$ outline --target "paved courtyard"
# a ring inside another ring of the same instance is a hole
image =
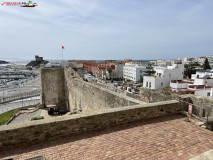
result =
[[[4,159],[9,158],[14,158],[14,160],[30,158],[43,155],[47,159],[65,160],[72,159],[94,160],[109,159],[128,159],[151,160],[186,160],[211,149],[213,149],[213,132],[204,129],[184,121],[184,117],[180,115],[170,116],[150,119],[145,121],[141,121],[114,127],[103,130],[70,137],[62,138],[53,142],[47,142],[16,149],[0,152],[0,157]]]

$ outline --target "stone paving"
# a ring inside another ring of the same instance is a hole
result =
[[[40,109],[31,113],[23,113],[19,115],[10,122],[9,124],[14,124],[21,123],[29,121],[31,121],[31,119],[35,117],[42,116],[45,118],[48,118],[52,116],[49,116],[47,111],[42,109]]]
[[[28,112],[24,113],[23,113],[19,115],[10,122],[10,124],[14,124],[21,123],[28,121],[32,121],[30,120],[35,117],[40,116],[41,112],[41,110],[36,110],[38,111],[35,111],[31,113],[26,113]]]
[[[112,127],[104,130],[82,134],[77,136],[71,136],[59,139],[52,142],[47,142],[16,149],[0,152],[0,158],[6,159],[7,158],[14,158],[14,160],[30,158],[43,155],[47,159],[65,160],[72,159],[94,160],[109,159],[128,159],[151,160],[186,160],[196,156],[213,148],[213,132],[207,130],[192,124],[184,121],[184,116],[180,115],[174,115],[172,116],[162,117],[126,124],[125,125]]]

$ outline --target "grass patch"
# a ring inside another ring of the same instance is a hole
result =
[[[32,105],[25,107],[16,109],[6,112],[2,114],[0,114],[0,125],[4,124],[6,122],[15,115],[18,111],[22,109],[26,109],[34,107],[36,107],[36,105]]]
[[[37,116],[39,117],[35,117],[31,119],[31,121],[36,120],[40,120],[45,118],[42,116]]]
[[[167,92],[165,92],[165,95],[171,95],[171,93]]]

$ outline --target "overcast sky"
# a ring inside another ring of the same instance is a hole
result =
[[[37,54],[47,59],[61,59],[61,44],[65,45],[64,56],[65,59],[95,59],[99,60],[106,59],[170,59],[186,57],[198,57],[213,54],[213,0],[63,0],[59,1],[47,0],[34,0],[39,5],[34,8],[0,6],[0,58],[10,58],[14,57],[22,59],[31,59]],[[1,3],[6,1],[1,0]]]

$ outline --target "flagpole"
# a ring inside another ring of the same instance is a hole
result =
[[[62,64],[61,62],[62,66],[63,67],[64,67],[63,62],[63,46],[62,48]]]

